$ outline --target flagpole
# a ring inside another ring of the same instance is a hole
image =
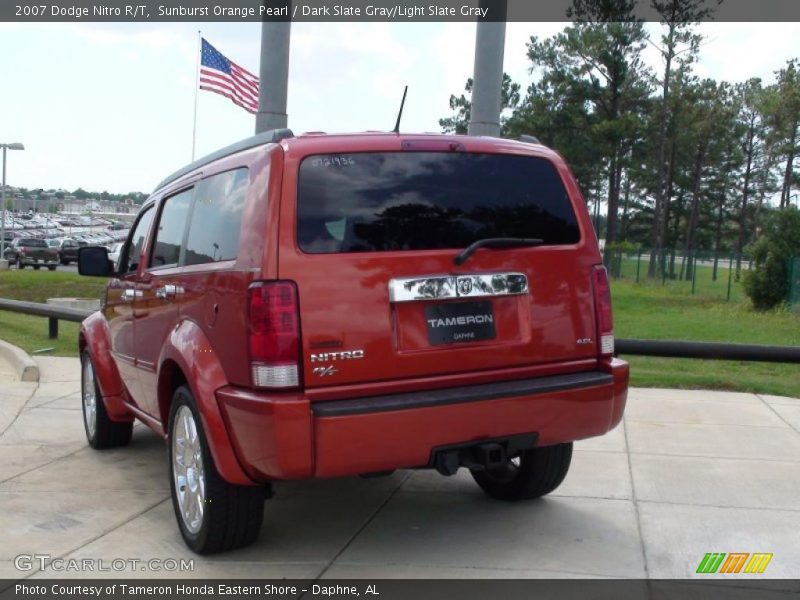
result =
[[[195,158],[196,139],[197,119],[198,98],[199,92],[199,77],[201,60],[202,46],[202,34],[200,30],[198,30],[198,47],[196,65],[196,78],[195,83],[193,129],[192,136],[192,146],[191,161],[193,162]]]

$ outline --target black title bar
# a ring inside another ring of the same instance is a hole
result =
[[[233,22],[252,21],[345,22],[460,22],[472,21],[551,22],[569,21],[568,10],[572,5],[572,0],[506,0],[483,0],[144,0],[1,0],[0,5],[0,21],[13,22]],[[800,21],[800,0],[705,0],[708,15],[698,19],[731,22],[777,22]],[[635,0],[635,18],[644,21],[662,21],[649,0]]]

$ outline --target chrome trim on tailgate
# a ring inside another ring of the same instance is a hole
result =
[[[512,272],[508,273],[475,274],[465,275],[447,275],[391,279],[388,283],[390,302],[405,302],[436,299],[485,297],[489,296],[516,295],[528,293],[528,283],[526,275],[522,273]]]

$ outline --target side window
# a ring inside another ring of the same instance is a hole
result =
[[[196,187],[195,205],[193,210],[187,242],[185,264],[192,265],[235,259],[237,254],[243,210],[249,177],[247,168],[241,168],[212,176],[198,183]]]
[[[192,199],[193,189],[189,189],[168,198],[164,201],[160,216],[150,257],[149,268],[158,268],[178,265],[180,259],[182,246]]]
[[[151,205],[140,215],[138,221],[131,234],[121,255],[118,270],[121,274],[131,273],[137,270],[145,239],[150,228],[152,222],[154,211]]]

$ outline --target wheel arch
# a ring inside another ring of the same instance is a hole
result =
[[[114,396],[120,396],[125,389],[119,372],[111,354],[110,334],[107,323],[100,311],[93,313],[82,322],[79,330],[78,343],[79,351],[82,356],[84,350],[88,350],[93,363],[98,384],[103,397]]]
[[[193,321],[186,319],[173,329],[164,344],[158,362],[157,390],[160,417],[165,431],[169,438],[169,418],[174,391],[181,385],[186,385],[193,395],[208,445],[217,470],[228,483],[242,485],[253,485],[253,480],[247,476],[237,458],[223,416],[216,398],[216,391],[229,384],[218,356],[201,327]]]
[[[78,336],[78,348],[82,358],[84,350],[88,352],[91,358],[98,387],[107,412],[111,420],[119,422],[130,422],[133,418],[123,400],[126,394],[125,387],[118,369],[113,359],[111,352],[110,334],[107,323],[101,312],[97,311],[93,313],[81,323]]]

